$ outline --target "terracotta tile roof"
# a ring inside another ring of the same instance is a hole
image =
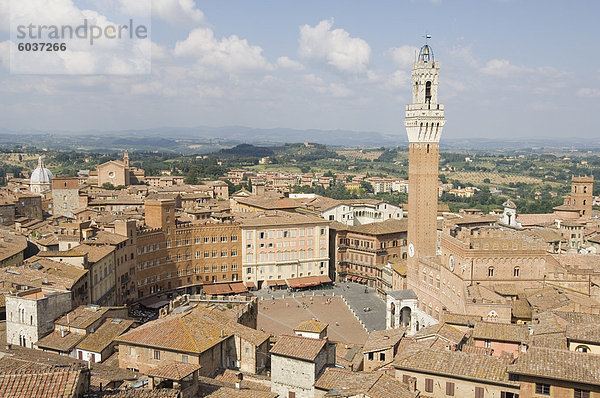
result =
[[[528,226],[543,225],[553,223],[558,217],[553,213],[548,214],[517,214],[517,221],[521,223],[524,227]]]
[[[85,329],[100,319],[105,317],[106,313],[115,308],[119,309],[125,307],[102,307],[91,305],[81,305],[55,321],[56,325],[68,326],[79,329]]]
[[[231,335],[225,332],[221,338],[220,334],[220,330],[215,330],[214,326],[206,328],[202,327],[202,323],[191,319],[186,319],[186,314],[170,315],[165,318],[154,320],[128,332],[116,339],[116,341],[129,344],[160,348],[169,350],[196,353],[201,353],[228,338]],[[192,325],[192,329],[188,328]]]
[[[418,392],[409,392],[406,386],[394,378],[387,375],[382,372],[354,372],[337,368],[327,368],[315,383],[315,388],[329,392],[326,396],[366,396],[372,398],[413,398],[418,396]]]
[[[295,333],[297,331],[305,332],[320,333],[328,327],[328,324],[317,320],[308,320],[303,322],[295,328],[294,329]]]
[[[319,225],[328,224],[329,222],[322,218],[310,215],[295,214],[279,211],[274,212],[264,213],[253,212],[245,213],[236,213],[236,221],[241,222],[242,227],[253,227],[287,225],[302,225],[306,224],[311,225]]]
[[[483,339],[499,341],[514,342],[527,342],[529,339],[529,330],[527,325],[507,324],[492,322],[476,322],[471,336],[475,339]]]
[[[509,372],[522,375],[538,376],[547,379],[560,380],[585,384],[600,386],[600,355],[562,350],[534,347],[530,347],[527,352],[519,355],[514,365],[509,367]]]
[[[363,348],[363,353],[382,350],[387,349],[394,346],[399,343],[405,332],[404,329],[387,329],[389,330],[372,331],[368,336]]]
[[[519,299],[511,302],[511,306],[512,316],[516,318],[527,319],[531,319],[532,315],[531,306],[530,308],[529,302],[525,299]]]
[[[353,372],[337,368],[326,368],[322,375],[318,379],[315,383],[315,388],[326,391],[347,389],[348,390],[369,389],[378,380],[382,373],[380,372]]]
[[[86,336],[84,340],[79,343],[76,348],[83,350],[99,353],[111,344],[117,337],[130,328],[134,321],[125,319],[107,318],[101,326],[94,332]]]
[[[578,324],[582,323],[585,324],[596,322],[600,323],[600,314],[592,314],[577,312],[552,311],[552,314],[565,320],[570,323],[574,324]]]
[[[202,366],[195,364],[175,362],[153,368],[146,373],[148,376],[155,377],[177,381],[179,381],[183,379],[202,368]]]
[[[48,259],[36,256],[28,259],[22,266],[7,268],[17,273],[0,272],[0,280],[22,285],[37,287],[50,287],[54,289],[65,290],[71,290],[75,284],[87,275],[88,271],[80,268]]]
[[[584,254],[551,254],[552,258],[558,262],[562,267],[572,270],[593,270],[600,271],[600,255]]]
[[[281,335],[277,342],[270,351],[271,355],[278,355],[309,361],[314,361],[317,356],[325,346],[327,343],[327,339],[314,339],[297,336],[293,336]]]
[[[473,325],[478,321],[482,321],[483,318],[480,316],[463,314],[444,312],[443,315],[443,321],[448,324],[456,325],[467,326],[468,324]]]
[[[492,355],[493,350],[491,348],[487,348],[478,346],[470,345],[469,346],[468,344],[463,346],[461,351],[465,352],[466,353],[482,355]]]
[[[346,229],[351,232],[369,235],[381,235],[399,233],[406,232],[408,226],[406,217],[400,220],[394,219],[390,219],[380,222],[376,222],[358,226],[350,226]]]
[[[336,365],[339,365],[345,368],[353,368],[355,371],[363,361],[363,357],[362,346],[358,344],[350,345],[344,343],[338,342],[334,344],[336,344]]]
[[[366,395],[371,398],[414,398],[420,396],[420,394],[416,392],[410,392],[406,386],[398,380],[393,377],[383,374],[367,392],[366,390]]]
[[[414,335],[414,338],[418,340],[429,337],[433,336],[437,336],[446,341],[453,344],[459,344],[465,337],[466,333],[444,322],[445,323],[430,326],[422,329]]]
[[[81,243],[92,245],[106,244],[113,245],[117,245],[124,242],[128,240],[128,238],[124,236],[109,232],[101,230],[96,232],[95,236],[94,236],[87,240],[85,240]]]
[[[23,235],[12,232],[5,230],[0,230],[0,261],[9,258],[14,255],[25,250],[27,247],[27,238]]]
[[[175,389],[155,389],[151,390],[147,389],[138,388],[136,389],[120,390],[116,390],[112,391],[108,390],[103,391],[98,397],[115,398],[179,398],[182,391]]]
[[[538,228],[540,229],[527,230],[522,233],[529,236],[535,237],[542,240],[547,243],[552,243],[562,241],[567,241],[562,236],[558,230],[551,228]]]
[[[184,312],[171,314],[166,317],[149,322],[120,336],[116,341],[135,345],[140,345],[152,347],[159,347],[169,350],[197,353],[201,353],[233,335],[237,336],[257,346],[268,340],[269,336],[262,332],[237,323],[233,312],[223,307],[223,311],[215,307],[196,306]]]
[[[253,375],[251,376],[255,381],[251,381],[245,374],[241,384],[242,388],[246,388],[254,390],[263,391],[270,391],[270,384],[261,384],[259,380],[255,379],[260,376]],[[234,386],[237,380],[237,376],[240,372],[229,369],[224,369],[222,373],[215,375],[214,379]],[[270,382],[270,377],[265,379]]]
[[[419,372],[446,375],[449,377],[457,377],[486,382],[492,382],[518,386],[518,382],[509,381],[509,376],[506,369],[506,362],[498,357],[471,354],[459,351],[425,349],[416,353],[400,356],[394,361],[394,366],[398,369],[404,369]]]
[[[49,363],[62,366],[78,366],[85,369],[88,365],[87,362],[64,355],[60,355],[49,351],[47,352],[41,350],[22,347],[13,345],[10,350],[0,345],[0,353],[7,354],[11,357],[3,357],[0,361],[0,369],[4,368],[1,363],[8,358],[12,360],[29,363],[28,366],[43,367],[47,367]],[[102,363],[91,363],[92,370],[91,381],[91,385],[97,387],[101,383],[105,385],[112,383],[117,383],[128,380],[137,380],[137,373],[124,369],[112,367],[106,365]],[[8,369],[14,369],[15,365],[11,365]]]
[[[103,246],[92,246],[85,244],[81,244],[72,250],[81,253],[88,253],[88,261],[91,263],[95,263],[101,260],[115,251],[114,247],[109,245]]]
[[[252,385],[243,381],[240,389],[235,388],[235,384],[226,382],[219,380],[200,376],[198,377],[200,384],[199,391],[199,397],[218,398],[275,398],[279,396],[278,394],[260,389],[254,389]]]
[[[76,397],[79,392],[78,388],[83,382],[82,370],[70,368],[63,369],[59,368],[54,368],[43,370],[21,370],[11,371],[5,370],[0,373],[0,396],[8,398],[27,397],[46,398],[59,398]]]
[[[49,349],[56,351],[69,352],[73,350],[77,344],[83,340],[86,336],[84,334],[80,334],[65,332],[65,336],[63,338],[60,331],[53,331],[53,332],[39,340],[35,345],[40,348],[44,348]]]
[[[293,199],[282,197],[278,194],[266,194],[264,195],[255,196],[255,195],[244,198],[237,199],[237,202],[242,204],[267,210],[284,209],[294,209],[302,206],[299,201]]]
[[[583,342],[587,343],[600,344],[600,323],[590,323],[592,324],[584,325],[579,324],[575,325],[567,325],[566,335],[570,340],[578,342]]]
[[[559,349],[563,350],[567,350],[567,339],[564,333],[554,333],[552,334],[534,335],[530,337],[530,346],[535,347],[541,347]]]

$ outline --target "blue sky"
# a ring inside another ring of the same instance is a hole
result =
[[[600,106],[600,57],[598,49],[600,3],[596,1],[481,1],[442,0],[434,1],[268,0],[154,0],[152,33],[153,49],[152,74],[145,76],[74,75],[70,76],[9,75],[7,7],[0,5],[0,127],[13,129],[70,130],[147,128],[168,126],[239,125],[262,128],[279,127],[375,131],[404,136],[404,107],[410,96],[410,62],[416,48],[423,44],[425,32],[433,36],[430,43],[441,66],[439,99],[446,106],[447,124],[442,138],[563,137],[600,137],[593,115]],[[71,9],[84,10],[91,1],[51,0]],[[147,1],[143,0],[101,0],[106,2]],[[20,0],[42,2],[50,0]]]

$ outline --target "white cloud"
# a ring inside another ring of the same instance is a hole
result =
[[[277,58],[277,65],[282,68],[295,70],[297,71],[305,69],[305,67],[300,63],[285,56],[284,56]]]
[[[299,55],[306,58],[325,61],[330,65],[343,72],[356,73],[364,73],[367,69],[370,59],[371,49],[368,43],[363,39],[351,37],[348,32],[342,29],[337,29],[331,30],[333,23],[333,19],[328,20],[324,20],[314,27],[306,25],[300,27],[299,51]]]
[[[330,83],[329,85],[323,88],[318,89],[318,91],[331,95],[333,97],[339,98],[343,98],[348,97],[352,95],[352,90],[343,85],[334,83]]]
[[[151,46],[151,52],[152,60],[164,60],[169,58],[170,54],[168,49],[164,46],[158,44],[152,41]]]
[[[389,79],[388,82],[389,85],[396,88],[403,88],[408,86],[409,85],[410,77],[408,73],[406,71],[402,70],[396,70]]]
[[[10,28],[10,24],[9,7],[10,1],[4,0],[0,2],[0,31],[8,31]]]
[[[600,89],[594,88],[580,88],[577,93],[577,96],[584,98],[600,97]]]
[[[214,32],[208,28],[197,28],[192,31],[184,41],[178,41],[175,46],[174,54],[179,57],[189,57],[197,59],[199,66],[206,66],[217,67],[229,72],[235,72],[259,70],[270,70],[274,68],[262,55],[263,48],[257,46],[253,46],[248,44],[247,40],[241,39],[235,35],[219,39],[214,36]]]
[[[481,67],[481,72],[493,76],[500,77],[504,78],[512,76],[516,74],[529,71],[529,69],[525,67],[513,65],[508,60],[504,59],[491,59],[482,69]]]
[[[197,25],[205,22],[205,18],[203,12],[197,8],[194,0],[152,0],[152,17],[163,19],[173,25]],[[121,1],[128,2],[132,0],[123,0]]]
[[[473,68],[479,68],[479,62],[473,53],[471,46],[459,45],[450,49],[449,54],[454,57],[462,60],[469,66]]]
[[[401,67],[406,67],[411,66],[415,59],[419,51],[417,47],[405,45],[400,47],[390,49],[389,52],[391,54],[392,58],[397,65]]]
[[[307,74],[303,76],[303,80],[316,92],[338,98],[342,98],[351,96],[353,92],[349,88],[342,84],[332,83],[327,83],[321,78],[312,74]]]
[[[7,40],[7,41],[0,42],[0,59],[3,66],[8,70],[10,66],[9,64],[10,60],[10,48],[11,42]]]

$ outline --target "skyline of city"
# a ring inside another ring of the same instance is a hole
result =
[[[113,76],[107,75],[61,76],[11,75],[8,71],[8,10],[0,4],[0,81],[3,127],[17,131],[38,130],[117,130],[162,127],[224,126],[241,125],[257,128],[334,129],[380,132],[404,137],[403,111],[410,98],[410,65],[428,33],[435,56],[443,62],[439,89],[451,114],[444,138],[548,137],[557,139],[567,133],[576,137],[597,136],[589,118],[600,98],[600,69],[593,49],[595,3],[530,2],[525,4],[513,1],[469,2],[428,1],[408,2],[311,2],[279,4],[270,1],[213,3],[173,0],[154,6],[152,24],[152,73],[147,76]],[[90,6],[90,2],[78,2],[79,10],[71,0],[56,3],[74,12]],[[71,68],[86,68],[65,56]]]

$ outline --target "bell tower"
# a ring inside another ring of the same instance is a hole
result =
[[[439,142],[445,122],[443,105],[438,103],[439,62],[435,61],[433,53],[429,45],[425,44],[421,49],[417,59],[412,65],[413,103],[406,106],[405,124],[409,142],[409,179],[408,202],[408,244],[409,263],[413,263],[420,257],[436,256],[437,246],[438,175],[439,155]]]

